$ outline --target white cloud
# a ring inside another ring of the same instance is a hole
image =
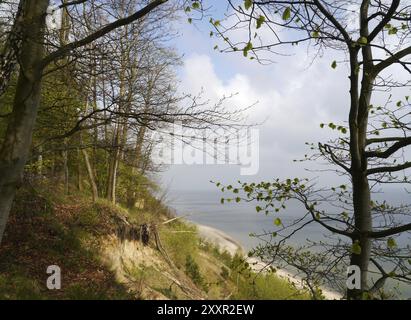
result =
[[[301,158],[308,152],[304,143],[309,142],[327,141],[333,133],[326,129],[320,129],[319,124],[331,122],[342,124],[347,122],[349,110],[349,93],[348,66],[341,62],[346,58],[343,53],[333,51],[313,60],[314,50],[309,51],[303,46],[291,48],[288,57],[274,56],[275,63],[267,66],[263,66],[254,61],[243,58],[241,54],[222,54],[212,50],[214,43],[208,39],[207,32],[193,29],[184,30],[184,36],[181,42],[191,46],[186,49],[189,53],[184,62],[184,66],[180,73],[182,90],[189,93],[196,94],[204,88],[204,97],[215,102],[223,96],[238,93],[230,102],[231,107],[244,107],[259,102],[250,112],[250,122],[266,121],[260,126],[260,174],[250,180],[269,179],[290,176],[305,176],[304,167],[310,164],[293,163],[292,159]],[[173,187],[178,188],[182,186],[198,187],[190,181],[194,175],[197,179],[199,188],[206,188],[209,180],[216,176],[225,177],[227,181],[237,181],[239,174],[239,167],[202,166],[180,167],[172,166],[164,176],[166,181],[173,177]],[[337,60],[338,64],[335,70],[330,67],[333,60]],[[378,96],[373,103],[385,100]]]

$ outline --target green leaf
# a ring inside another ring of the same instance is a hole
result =
[[[265,22],[265,17],[266,16],[260,15],[258,19],[256,21],[256,27],[257,29],[261,28],[262,24]]]
[[[187,20],[189,24],[190,23],[191,25],[192,21],[192,18],[188,18]]]
[[[274,221],[274,224],[277,226],[281,226],[282,224],[282,222],[280,218],[276,218]]]
[[[262,209],[259,205],[258,207],[257,205],[256,210],[257,213],[262,211]]]
[[[224,204],[225,200],[224,198],[221,198],[220,202],[222,203],[220,204]]]
[[[320,36],[319,31],[313,31],[311,35],[313,38],[319,38],[319,34]]]
[[[360,37],[357,42],[361,45],[363,46],[368,44],[368,41],[366,37]]]
[[[286,21],[290,19],[291,15],[291,8],[289,7],[287,7],[283,13],[282,18],[282,19]]]
[[[361,253],[361,246],[360,246],[358,241],[355,241],[352,245],[351,252],[357,255],[360,255]]]
[[[244,57],[247,57],[248,56],[248,52],[253,49],[253,46],[251,42],[250,42],[244,47],[243,52]]]
[[[239,203],[241,200],[242,199],[238,197],[235,199],[236,203]]]
[[[396,241],[394,240],[396,239],[390,238],[387,240],[387,244],[388,248],[392,249],[396,247],[397,245]]]
[[[337,65],[337,62],[334,60],[331,65],[332,68],[335,69],[336,69]]]
[[[244,2],[244,6],[246,10],[249,10],[251,7],[253,3],[253,1],[251,0],[245,0]]]
[[[199,2],[195,2],[192,4],[192,8],[195,9],[199,9],[200,7],[200,3]]]
[[[393,27],[389,29],[388,33],[389,35],[393,35],[397,34],[398,30],[396,27]]]

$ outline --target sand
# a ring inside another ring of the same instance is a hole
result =
[[[222,231],[211,227],[197,224],[197,227],[200,237],[207,241],[228,252],[232,255],[239,253],[245,256],[247,261],[252,269],[256,272],[264,271],[266,269],[267,265],[260,260],[256,258],[250,258],[246,256],[246,252],[241,244],[228,235]],[[279,277],[291,282],[294,283],[297,288],[303,288],[304,286],[301,278],[297,277],[293,275],[287,271],[282,269],[277,269],[276,273]],[[342,299],[342,295],[336,292],[334,292],[325,288],[322,288],[323,293],[324,297],[328,300],[338,300]]]

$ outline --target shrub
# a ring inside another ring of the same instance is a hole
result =
[[[191,255],[187,255],[185,267],[187,275],[192,279],[195,284],[199,286],[204,287],[204,280],[200,272],[198,264],[196,262]]]

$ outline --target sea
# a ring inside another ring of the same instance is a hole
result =
[[[250,235],[255,234],[261,234],[267,232],[271,232],[276,229],[274,222],[275,218],[279,217],[284,225],[300,217],[303,209],[298,203],[289,203],[286,209],[278,213],[266,215],[262,212],[257,213],[255,209],[257,204],[243,202],[237,203],[233,202],[229,203],[225,201],[222,205],[221,198],[228,196],[217,190],[173,190],[168,192],[167,199],[167,203],[175,211],[178,216],[184,216],[186,220],[218,229],[230,236],[237,241],[247,250],[251,250],[262,242],[257,238]],[[323,227],[316,223],[312,223],[293,236],[288,243],[294,246],[306,245],[308,241],[331,241],[323,235],[325,234]],[[379,201],[390,199],[389,203],[394,204],[405,203],[404,199],[408,197],[407,193],[395,191],[391,191],[383,194],[378,194],[374,196]],[[397,283],[389,283],[388,287],[396,286],[400,299],[406,299],[411,298],[411,286]],[[406,245],[411,244],[411,236],[409,232],[396,239],[398,245]],[[409,197],[411,203],[411,194]]]

